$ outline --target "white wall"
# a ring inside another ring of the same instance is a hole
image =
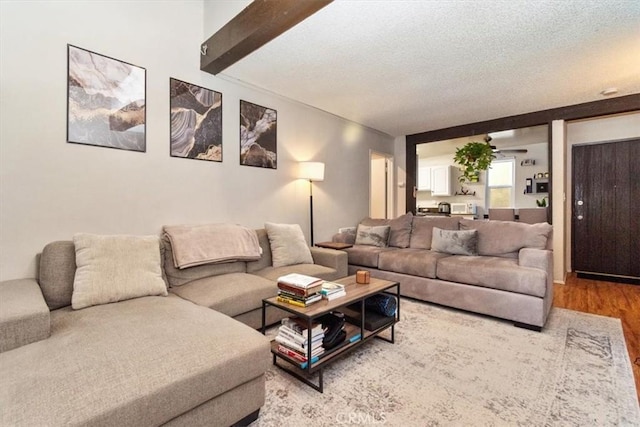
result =
[[[203,31],[204,9],[202,1],[175,1],[155,2],[141,1],[115,2],[0,2],[0,121],[0,280],[34,276],[36,255],[49,241],[70,239],[75,232],[159,234],[163,224],[218,222],[233,222],[260,228],[265,221],[299,223],[308,236],[308,182],[295,179],[296,161],[313,160],[326,162],[325,181],[314,184],[315,241],[328,240],[338,227],[353,225],[368,213],[368,166],[370,149],[388,153],[393,151],[392,137],[297,103],[199,71],[199,46],[212,33]],[[147,68],[147,153],[143,153],[66,143],[66,105],[67,43]],[[170,76],[223,93],[223,163],[218,163],[169,157],[169,80]],[[240,98],[278,110],[278,170],[239,166],[239,103]]]

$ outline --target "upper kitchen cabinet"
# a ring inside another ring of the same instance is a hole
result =
[[[420,158],[418,165],[417,190],[420,191],[427,191],[431,190],[431,176],[432,170],[431,166],[426,166],[426,160]]]
[[[431,168],[431,188],[432,196],[453,196],[453,180],[454,168],[448,164],[447,166],[435,166]]]

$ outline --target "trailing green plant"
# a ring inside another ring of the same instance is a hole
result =
[[[487,170],[495,156],[492,148],[489,143],[472,141],[461,147],[456,149],[454,157],[454,162],[459,165],[462,174],[459,179],[460,183],[469,182],[477,182],[477,177],[480,171]]]
[[[547,198],[546,196],[539,200],[536,199],[536,205],[539,207],[546,207],[547,205]]]

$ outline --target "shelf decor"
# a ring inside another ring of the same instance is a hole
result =
[[[454,162],[459,165],[462,174],[459,178],[460,183],[469,182],[478,182],[479,172],[487,170],[495,157],[492,148],[489,143],[472,141],[461,147],[456,149],[454,157]]]
[[[68,44],[67,111],[67,142],[142,152],[146,152],[146,69],[77,47]]]

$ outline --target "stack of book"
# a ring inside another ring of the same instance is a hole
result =
[[[333,282],[324,281],[321,288],[320,293],[323,299],[330,300],[344,296],[346,296],[345,286],[341,284]]]
[[[278,343],[278,351],[299,362],[301,367],[305,368],[308,361],[308,344],[309,331],[306,321],[296,317],[282,319],[277,335],[275,339]],[[321,354],[326,350],[322,347],[324,336],[324,331],[321,323],[313,323],[311,331],[311,363],[316,362]]]
[[[277,300],[302,307],[306,307],[322,299],[321,291],[323,280],[315,277],[292,273],[278,278],[278,295]]]

